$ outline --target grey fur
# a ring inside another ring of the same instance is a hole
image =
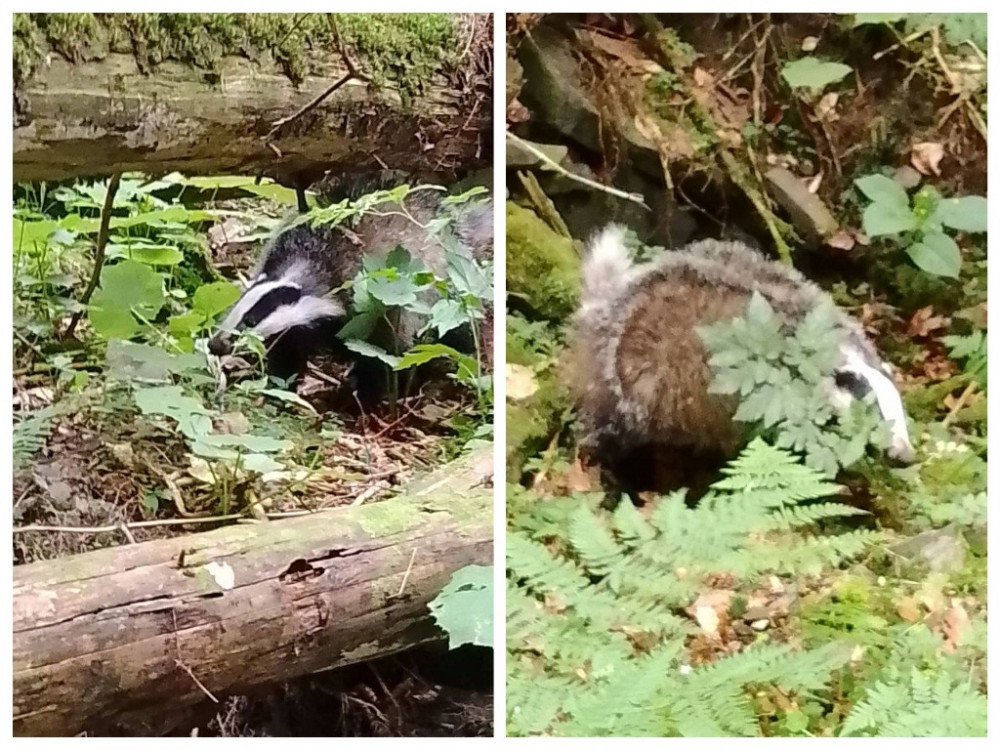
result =
[[[610,228],[593,240],[585,263],[581,302],[574,324],[576,368],[582,375],[578,388],[585,443],[600,453],[622,454],[644,445],[657,444],[731,453],[737,445],[740,430],[732,423],[735,400],[708,393],[710,374],[704,349],[694,327],[739,316],[753,293],[758,291],[784,320],[795,323],[829,296],[791,267],[773,262],[741,243],[706,240],[664,254],[650,263],[634,266],[626,252],[619,229]],[[856,319],[836,307],[836,324],[843,336],[842,348],[854,350],[857,361],[886,375],[888,370]],[[907,460],[913,458],[904,426],[897,457]]]

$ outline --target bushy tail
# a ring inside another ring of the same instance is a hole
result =
[[[583,287],[582,292],[584,304],[593,304],[614,298],[626,286],[633,267],[629,252],[624,242],[624,229],[617,225],[609,225],[591,240],[588,246],[583,266]]]

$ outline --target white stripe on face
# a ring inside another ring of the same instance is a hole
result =
[[[336,300],[309,296],[304,296],[293,304],[280,306],[253,329],[264,338],[273,336],[294,327],[313,324],[323,319],[340,317],[345,314],[344,308]]]
[[[282,280],[254,284],[237,301],[219,325],[223,330],[234,331],[244,317],[266,294],[277,288],[286,287],[301,289],[298,284]]]
[[[889,455],[905,462],[912,462],[914,458],[914,450],[909,438],[905,412],[899,392],[894,383],[882,369],[873,367],[867,364],[859,352],[853,348],[844,346],[841,350],[847,360],[842,369],[855,373],[869,384],[875,396],[880,412],[890,427],[892,439]]]

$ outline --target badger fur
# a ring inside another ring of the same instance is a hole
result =
[[[389,201],[362,215],[356,222],[333,226],[315,226],[304,223],[286,225],[267,243],[252,275],[251,283],[221,321],[220,329],[208,342],[209,351],[218,357],[231,353],[237,332],[252,329],[266,341],[268,371],[286,378],[300,371],[312,356],[326,350],[343,351],[335,336],[343,324],[351,301],[350,292],[341,288],[360,272],[365,255],[383,258],[400,245],[438,275],[445,274],[445,251],[438,239],[423,228],[445,212],[452,213],[452,229],[458,241],[478,260],[492,257],[492,206],[487,202],[454,207],[442,205],[443,191],[424,188],[411,191],[400,205]],[[404,315],[394,326],[384,324],[373,333],[371,341],[387,349],[411,347],[420,323]],[[391,186],[381,179],[357,181],[325,195],[328,202],[351,199]]]
[[[733,398],[708,393],[711,376],[705,349],[695,328],[744,316],[752,293],[759,292],[782,318],[793,325],[828,296],[791,267],[768,260],[742,243],[706,240],[664,254],[650,263],[636,265],[631,261],[621,228],[608,227],[591,242],[584,263],[581,303],[575,319],[574,344],[579,381],[579,409],[585,435],[584,443],[605,463],[614,467],[628,452],[654,445],[682,448],[705,453],[730,455],[738,448],[742,430],[732,419],[736,407]],[[842,356],[830,394],[832,404],[840,408],[871,391],[892,433],[890,456],[907,462],[913,459],[902,402],[886,365],[855,320],[838,308],[837,325],[842,334],[840,350]]]

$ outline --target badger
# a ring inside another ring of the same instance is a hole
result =
[[[796,323],[829,296],[793,268],[770,260],[741,242],[705,240],[668,252],[645,264],[634,264],[624,242],[624,230],[611,225],[591,240],[584,260],[581,300],[572,328],[579,416],[584,433],[582,445],[615,474],[623,471],[621,463],[630,452],[663,445],[702,454],[731,456],[739,446],[743,433],[732,417],[736,406],[732,397],[708,393],[712,375],[697,328],[743,316],[753,292],[759,292],[786,322]],[[902,402],[889,365],[882,361],[858,322],[837,307],[835,324],[841,335],[839,361],[829,395],[834,408],[845,408],[853,400],[873,392],[879,411],[891,430],[890,456],[908,464],[914,457]],[[629,484],[617,475],[618,484]]]
[[[226,314],[208,344],[209,351],[218,358],[231,353],[239,331],[254,330],[265,342],[268,372],[285,379],[298,374],[312,356],[329,350],[346,355],[336,336],[345,321],[350,304],[350,292],[343,287],[361,271],[365,255],[385,258],[394,248],[403,247],[430,270],[443,276],[446,260],[444,247],[429,227],[444,213],[451,213],[451,227],[459,244],[480,260],[492,258],[492,209],[488,200],[454,207],[443,205],[441,190],[425,188],[411,190],[401,204],[390,202],[377,205],[373,211],[363,213],[356,223],[333,226],[288,222],[266,243],[248,286]],[[373,342],[389,350],[409,348],[413,343],[420,323],[411,316],[403,315],[399,321],[381,322],[371,336]],[[375,179],[357,180],[324,197],[353,199],[389,186],[383,176]]]

